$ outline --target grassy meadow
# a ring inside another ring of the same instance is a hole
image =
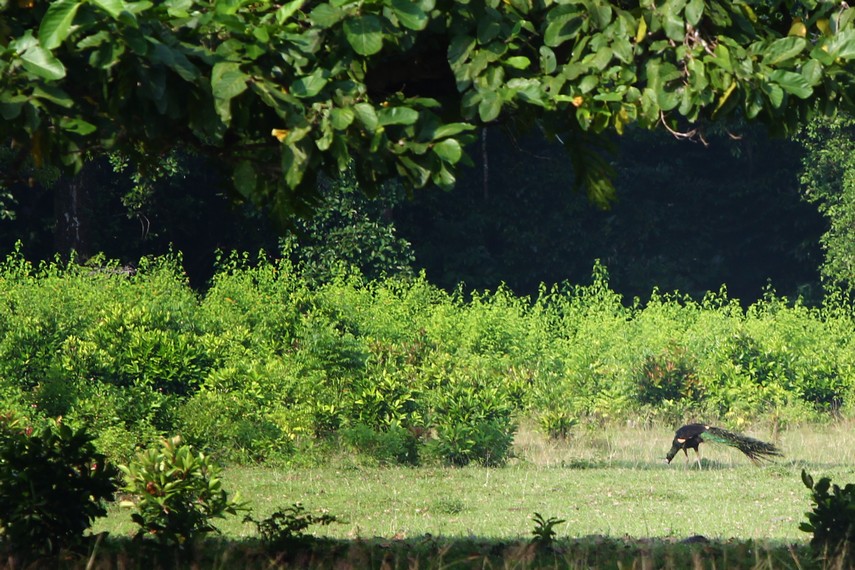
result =
[[[703,470],[684,460],[682,454],[669,466],[663,460],[674,432],[669,428],[579,427],[568,440],[548,440],[524,424],[515,440],[515,459],[503,468],[379,467],[345,454],[319,468],[228,467],[224,475],[227,491],[238,492],[249,504],[256,519],[299,500],[311,512],[326,511],[341,519],[337,524],[309,529],[315,535],[343,539],[410,538],[428,535],[455,538],[475,537],[506,540],[531,538],[533,513],[566,520],[555,528],[559,538],[604,537],[657,538],[678,541],[699,534],[716,541],[745,540],[806,543],[809,536],[797,528],[810,508],[809,496],[799,477],[803,467],[815,477],[830,476],[835,484],[855,483],[855,445],[850,421],[786,429],[775,434],[768,428],[746,429],[746,434],[779,443],[786,457],[758,468],[736,450],[713,444],[702,444]],[[120,535],[133,531],[127,512],[114,507],[96,528]],[[218,524],[227,538],[253,537],[256,528],[233,517]]]

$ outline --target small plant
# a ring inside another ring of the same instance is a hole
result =
[[[107,514],[104,501],[112,499],[116,490],[118,471],[106,462],[106,458],[95,450],[92,436],[83,429],[74,430],[59,420],[36,433],[29,427],[24,427],[16,415],[8,413],[0,416],[0,541],[16,555],[51,555],[61,549],[78,547],[84,542],[83,535],[95,518]]]
[[[313,536],[304,534],[305,530],[313,525],[327,525],[338,520],[335,516],[325,513],[318,516],[306,512],[304,507],[299,503],[294,503],[292,506],[281,508],[264,520],[258,521],[247,515],[243,521],[255,523],[263,545],[270,551],[283,551],[293,547],[298,544],[314,538]]]
[[[810,545],[818,552],[823,552],[844,564],[840,567],[848,566],[847,562],[851,562],[855,540],[855,484],[848,484],[842,488],[836,484],[832,485],[829,477],[824,477],[814,484],[814,479],[806,471],[802,469],[802,481],[812,494],[813,510],[805,514],[809,522],[802,522],[799,528],[803,531],[814,534]]]
[[[541,514],[535,512],[532,518],[535,523],[535,527],[532,531],[533,538],[530,543],[545,547],[551,545],[554,541],[556,534],[554,527],[566,521],[552,517],[545,520]]]
[[[541,429],[547,434],[550,439],[557,440],[566,440],[570,435],[572,429],[579,421],[566,410],[552,409],[548,409],[539,415],[539,421]]]
[[[131,518],[140,528],[137,533],[138,538],[148,533],[164,544],[181,545],[211,532],[218,532],[211,522],[216,518],[224,518],[226,514],[236,514],[247,507],[236,498],[229,498],[227,493],[222,487],[219,468],[204,454],[195,452],[191,446],[183,444],[179,436],[161,441],[160,449],[149,449],[139,453],[131,464],[119,466],[125,476],[126,484],[123,490],[135,496],[137,501],[122,501],[123,506],[137,509]]]

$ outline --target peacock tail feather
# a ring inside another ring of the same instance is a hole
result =
[[[782,456],[783,454],[779,448],[773,444],[740,434],[728,431],[721,428],[709,426],[702,435],[702,439],[705,441],[721,443],[738,449],[755,462],[762,460],[766,460],[776,456]]]

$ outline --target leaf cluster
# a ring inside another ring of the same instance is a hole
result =
[[[6,413],[0,419],[0,547],[23,559],[58,553],[60,549],[79,548],[85,543],[84,534],[95,518],[106,515],[106,501],[112,500],[118,484],[118,470],[109,463],[104,455],[97,452],[93,442],[94,436],[81,429],[75,430],[58,420],[39,431],[35,431],[14,414]]]
[[[799,527],[803,531],[812,534],[811,545],[816,551],[841,564],[851,563],[855,538],[855,484],[848,484],[842,487],[836,484],[832,485],[829,477],[824,477],[815,482],[812,476],[802,469],[802,481],[811,492],[813,511],[806,513],[807,522],[802,522]]]
[[[229,496],[222,486],[219,468],[205,454],[195,452],[190,445],[182,445],[181,438],[176,436],[162,441],[159,449],[153,448],[140,452],[132,463],[119,466],[125,477],[123,491],[132,495],[135,499],[122,501],[122,506],[135,509],[130,518],[139,526],[137,537],[150,535],[163,544],[180,546],[208,533],[218,531],[211,521],[247,508],[236,498]]]
[[[687,126],[745,118],[759,120],[778,132],[791,132],[810,117],[850,108],[855,52],[855,9],[833,2],[726,2],[718,0],[672,0],[648,5],[596,0],[566,2],[421,0],[417,2],[239,2],[111,0],[65,0],[49,3],[7,3],[0,14],[0,114],[3,118],[0,138],[13,140],[21,160],[79,168],[87,152],[118,148],[154,163],[175,144],[184,144],[215,156],[232,170],[236,191],[283,218],[313,206],[318,172],[336,175],[353,163],[361,186],[370,192],[386,179],[401,177],[412,187],[451,187],[475,128],[498,121],[523,129],[537,127],[565,141],[580,181],[596,199],[607,200],[612,192],[602,133],[621,133],[631,124],[680,132]],[[704,136],[697,128],[682,135]]]

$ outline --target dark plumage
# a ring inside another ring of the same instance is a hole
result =
[[[666,455],[666,462],[670,463],[673,457],[682,449],[688,461],[688,449],[695,449],[698,466],[701,467],[699,447],[702,442],[716,442],[737,448],[747,456],[756,464],[761,460],[783,455],[781,450],[774,445],[746,436],[715,427],[702,424],[689,424],[681,427],[677,430],[671,448]]]

